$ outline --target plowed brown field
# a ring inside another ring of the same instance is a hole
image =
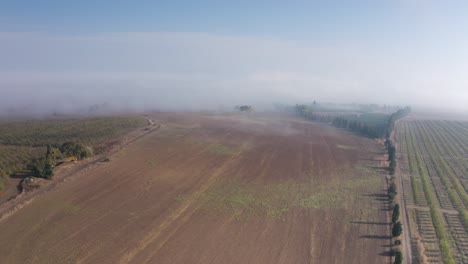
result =
[[[389,244],[383,180],[385,173],[378,167],[384,150],[374,141],[356,136],[327,126],[286,117],[184,114],[163,113],[152,115],[161,125],[160,129],[138,140],[112,157],[110,162],[101,164],[79,175],[38,198],[0,223],[0,263],[236,263],[388,263],[386,252]]]

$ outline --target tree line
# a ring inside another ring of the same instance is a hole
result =
[[[371,138],[379,138],[383,131],[380,127],[370,126],[363,122],[355,120],[349,120],[345,118],[341,117],[337,117],[332,121],[332,125],[336,127],[341,128],[347,129],[357,134]]]
[[[394,129],[396,121],[401,118],[402,118],[407,115],[411,112],[411,108],[408,106],[404,107],[406,108],[400,109],[391,115],[388,121],[387,129],[386,133],[386,137],[387,139],[391,137],[390,136]]]
[[[389,172],[391,176],[391,182],[387,192],[388,197],[393,207],[392,215],[391,219],[392,223],[392,227],[391,231],[394,238],[399,237],[402,233],[403,230],[401,222],[399,221],[400,215],[400,207],[398,203],[394,204],[393,202],[395,197],[397,194],[397,189],[394,176],[395,170],[397,164],[396,157],[396,148],[393,142],[390,137],[395,127],[395,124],[398,119],[402,118],[410,113],[411,109],[410,107],[406,107],[399,110],[392,114],[389,119],[387,125],[387,130],[385,144],[386,149],[388,154],[389,168]],[[403,261],[402,251],[398,248],[392,250],[392,254],[394,257],[394,264],[401,264]],[[394,241],[397,246],[401,244],[401,240],[398,239]]]
[[[377,138],[384,137],[389,129],[390,124],[394,124],[393,120],[402,114],[398,111],[390,116],[389,120],[385,122],[385,125],[371,125],[367,122],[359,120],[352,120],[357,117],[350,118],[343,116],[337,116],[339,117],[324,114],[320,114],[313,109],[317,109],[315,105],[311,106],[303,104],[296,104],[294,110],[295,113],[304,118],[314,121],[326,123],[331,123],[333,126],[349,130],[357,134],[371,138]],[[391,125],[392,127],[395,125]]]

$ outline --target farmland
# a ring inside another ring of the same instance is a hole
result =
[[[333,127],[288,116],[187,114],[159,113],[150,117],[162,126],[156,131],[148,134],[110,157],[110,162],[101,163],[83,173],[78,173],[55,189],[44,194],[0,223],[0,257],[7,263],[387,263],[390,239],[388,212],[386,205],[384,148],[373,140],[355,135]]]
[[[146,123],[145,119],[141,117],[96,117],[92,118],[83,118],[36,120],[8,121],[0,121],[0,191],[7,185],[11,185],[8,175],[20,172],[26,169],[27,165],[34,159],[44,155],[47,144],[57,146],[68,141],[76,141],[94,147],[96,152],[102,151],[106,144],[124,134],[136,128],[144,126]],[[10,195],[13,193],[3,194],[0,192],[0,196]],[[13,184],[18,184],[15,180]],[[14,190],[17,187],[12,186]]]
[[[405,119],[397,125],[397,137],[401,178],[403,185],[403,198],[407,206],[410,234],[412,242],[414,259],[415,263],[468,263],[468,198],[467,194],[468,186],[468,129],[467,122],[431,120]]]

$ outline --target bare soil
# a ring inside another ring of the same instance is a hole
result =
[[[159,130],[147,134],[126,147],[117,149],[110,155],[110,161],[74,173],[58,187],[45,192],[0,222],[0,254],[2,263],[389,263],[389,244],[386,200],[383,186],[386,172],[379,166],[384,150],[376,141],[355,136],[335,128],[288,117],[261,115],[254,116],[158,113],[150,116],[162,126]]]

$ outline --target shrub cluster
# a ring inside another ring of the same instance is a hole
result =
[[[59,147],[60,151],[63,155],[65,157],[75,157],[78,159],[83,159],[92,156],[92,152],[91,149],[81,144],[74,142],[66,142]]]
[[[396,258],[395,259],[393,263],[395,264],[399,264],[403,263],[403,259],[402,252],[398,249],[393,249],[392,251],[392,255]]]
[[[50,145],[47,146],[47,151],[45,157],[40,158],[35,160],[30,164],[30,168],[34,176],[43,178],[50,179],[54,176],[53,169],[57,161],[63,158],[71,157],[75,157],[78,159],[83,159],[92,156],[92,152],[91,149],[79,143],[73,142],[66,142],[57,148]]]
[[[399,221],[394,224],[393,223],[392,231],[392,235],[393,237],[397,237],[401,235],[402,231],[402,225]]]

